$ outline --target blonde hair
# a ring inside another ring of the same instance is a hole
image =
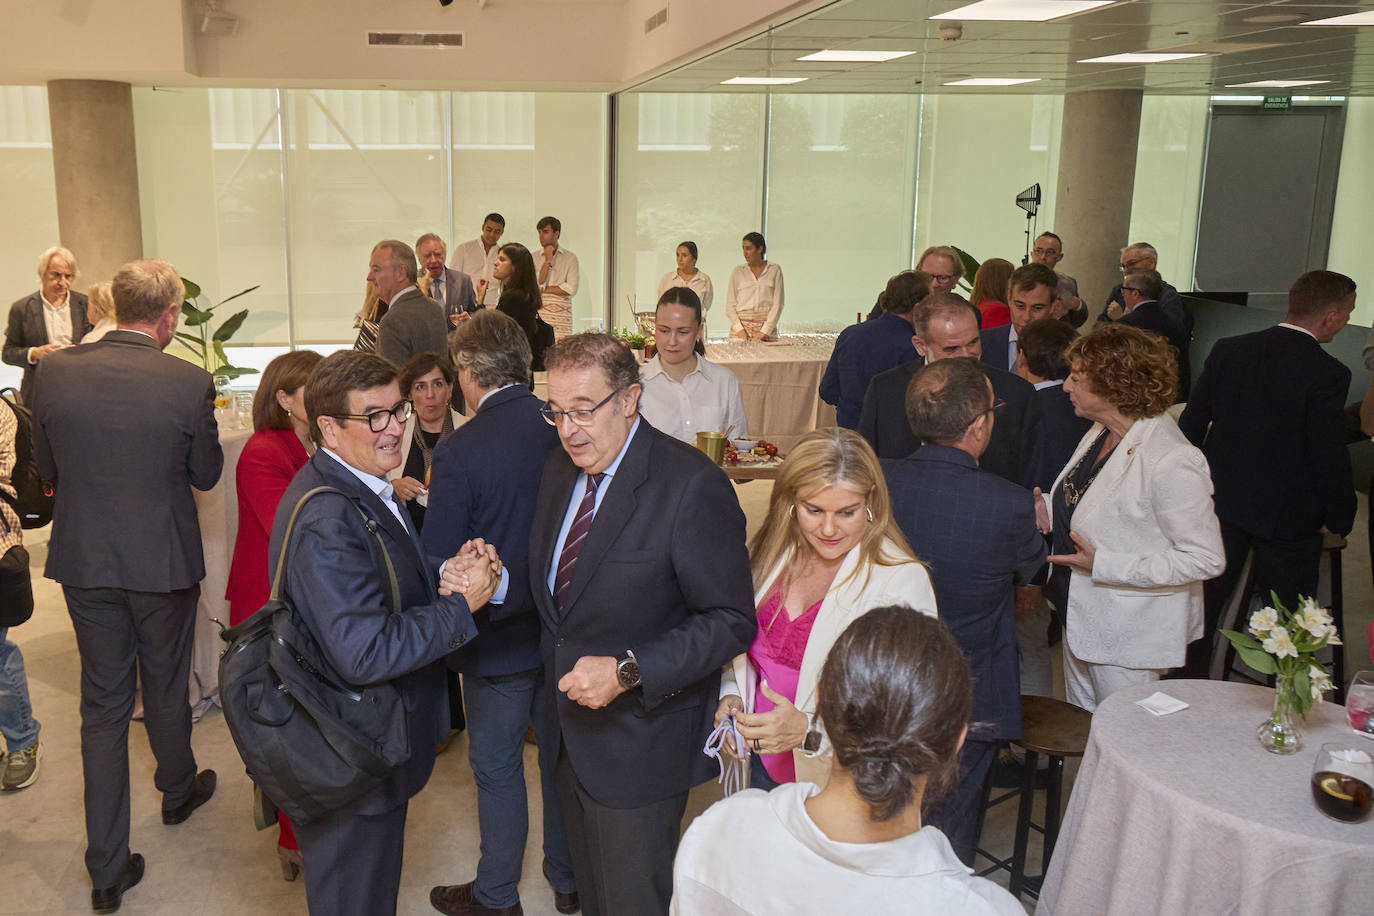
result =
[[[785,459],[773,488],[766,519],[749,544],[753,582],[756,590],[764,585],[764,580],[780,560],[810,549],[794,516],[796,503],[803,492],[810,493],[830,487],[839,487],[865,496],[872,519],[859,543],[859,562],[849,578],[862,574],[865,585],[872,565],[894,566],[917,560],[893,518],[890,499],[878,459],[869,444],[854,431],[841,428],[814,430],[802,438]],[[884,549],[885,540],[895,544],[899,552],[896,556]]]
[[[379,322],[378,313],[381,304],[381,300],[370,282],[365,280],[365,294],[363,306],[357,317],[363,321]]]
[[[87,316],[93,325],[106,318],[115,318],[115,308],[111,290],[112,286],[111,281],[103,281],[92,286],[87,291],[88,301]]]

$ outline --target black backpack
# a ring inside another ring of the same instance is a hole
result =
[[[249,775],[267,797],[296,824],[308,824],[373,790],[411,756],[403,697],[391,682],[362,686],[346,683],[332,668],[298,612],[280,593],[297,517],[305,502],[322,493],[345,494],[331,487],[317,487],[300,496],[288,522],[268,602],[251,617],[221,634],[228,645],[220,659],[220,698],[228,728]],[[378,524],[354,505],[363,523],[376,540],[389,577],[393,613],[400,613],[401,603],[395,569],[378,532]]]
[[[8,387],[0,390],[0,397],[13,412],[17,422],[15,440],[16,460],[10,481],[18,496],[14,497],[0,487],[0,496],[16,511],[23,529],[40,528],[50,523],[53,514],[54,486],[40,476],[35,458],[32,413],[22,405],[15,389]]]

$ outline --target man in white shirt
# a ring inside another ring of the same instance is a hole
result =
[[[33,372],[38,363],[51,352],[78,342],[92,327],[87,315],[87,296],[70,289],[77,272],[76,259],[70,251],[58,245],[46,250],[39,259],[37,272],[41,282],[41,289],[12,304],[3,351],[3,362],[22,368],[21,397],[26,402],[31,401]]]
[[[542,253],[538,266],[538,279],[543,301],[541,317],[554,328],[558,340],[572,333],[572,318],[571,299],[577,292],[580,276],[579,263],[575,254],[559,245],[561,233],[561,222],[554,216],[545,216],[538,221],[537,226]]]
[[[657,307],[655,337],[658,353],[642,370],[641,414],[658,430],[693,445],[699,431],[719,432],[731,437],[748,436],[748,426],[738,381],[730,370],[696,355],[694,348],[701,325],[701,303],[695,292],[685,287],[673,287]]]
[[[501,283],[493,278],[493,269],[499,250],[498,242],[505,230],[505,219],[501,214],[494,212],[488,214],[484,219],[479,237],[457,246],[449,266],[469,275],[475,285],[479,278],[489,281],[479,304],[483,306],[494,307],[499,300],[501,293]]]

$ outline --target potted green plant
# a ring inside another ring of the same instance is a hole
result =
[[[213,376],[222,376],[231,379],[244,375],[258,373],[257,369],[230,365],[223,346],[239,329],[248,315],[247,308],[236,312],[212,329],[211,322],[217,309],[229,302],[256,290],[257,285],[238,292],[212,305],[203,305],[196,303],[203,295],[198,283],[182,277],[187,292],[181,308],[184,326],[193,329],[193,332],[178,331],[175,336]]]

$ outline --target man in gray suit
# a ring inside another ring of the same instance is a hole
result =
[[[418,283],[419,289],[440,305],[451,324],[455,326],[478,308],[475,291],[471,277],[460,269],[444,267],[447,254],[445,242],[436,234],[428,232],[417,240],[415,251],[422,271]]]
[[[190,745],[191,723],[188,682],[199,583],[206,573],[192,487],[208,491],[218,480],[224,463],[213,412],[214,385],[207,371],[161,352],[174,338],[185,290],[176,270],[164,260],[151,259],[128,263],[115,274],[112,290],[119,327],[97,343],[46,354],[34,392],[35,454],[42,475],[58,482],[45,575],[61,583],[75,632],[81,663],[81,731],[88,847],[84,859],[93,884],[92,905],[96,912],[112,912],[143,873],[143,857],[129,851],[130,807],[128,728],[135,699],[135,671],[141,674],[146,732],[157,763],[153,782],[162,793],[162,823],[179,824],[214,793],[215,773],[198,770]]]
[[[417,287],[418,271],[415,253],[406,243],[396,240],[383,240],[376,245],[371,254],[367,278],[383,302],[388,302],[388,310],[379,325],[376,352],[398,368],[420,352],[435,352],[447,366],[451,363],[447,345],[448,322],[442,309]]]
[[[38,263],[38,273],[41,283],[41,289],[12,304],[3,351],[3,362],[22,368],[21,397],[26,404],[31,403],[34,369],[49,353],[77,342],[93,328],[87,316],[87,296],[70,289],[77,273],[75,256],[65,248],[55,246],[45,250]]]

